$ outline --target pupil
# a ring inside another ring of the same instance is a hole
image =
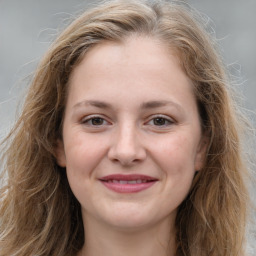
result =
[[[93,118],[92,120],[92,124],[95,125],[102,125],[103,123],[103,119],[101,118]]]
[[[157,125],[164,125],[165,123],[165,119],[163,118],[155,118],[154,120],[154,124]]]

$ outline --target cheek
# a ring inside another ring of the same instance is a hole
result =
[[[97,140],[92,136],[86,136],[85,134],[81,134],[77,133],[77,136],[69,140],[66,140],[65,148],[66,156],[66,166],[67,176],[70,187],[73,192],[75,196],[81,204],[90,204],[90,200],[87,198],[94,198],[93,191],[94,191],[95,181],[97,174],[97,167],[101,162],[105,155],[106,150],[105,143],[101,140]]]
[[[165,185],[163,188],[164,190],[165,197],[162,198],[162,204],[166,204],[166,199],[167,197],[170,203],[168,207],[172,210],[180,205],[186,197],[190,190],[195,173],[194,162],[194,157],[195,149],[194,145],[190,140],[185,137],[179,136],[175,136],[164,142],[163,143],[155,144],[157,146],[154,152],[155,160],[160,168]]]
[[[106,151],[105,144],[102,140],[97,140],[92,136],[86,136],[86,134],[81,134],[77,133],[77,136],[66,142],[65,147],[67,167],[67,172],[76,175],[87,175],[85,176],[91,175],[96,167],[104,156]]]
[[[154,143],[154,151],[155,159],[158,163],[163,169],[166,173],[170,173],[174,175],[180,175],[183,173],[194,172],[194,162],[196,151],[193,141],[189,138],[185,136],[175,135],[167,137],[165,140]]]

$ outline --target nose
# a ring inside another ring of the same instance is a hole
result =
[[[117,130],[115,136],[113,136],[112,140],[112,144],[109,150],[108,154],[108,158],[112,161],[119,163],[124,166],[129,166],[143,161],[146,157],[146,150],[142,143],[142,139],[140,135],[135,126],[136,125],[124,125],[118,129]]]

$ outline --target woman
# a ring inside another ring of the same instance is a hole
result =
[[[248,203],[248,195],[244,179],[246,171],[240,138],[242,122],[236,111],[223,65],[215,49],[214,40],[206,32],[194,13],[184,6],[176,3],[133,1],[110,1],[84,13],[67,28],[55,41],[38,67],[27,96],[21,116],[5,142],[7,147],[3,157],[8,178],[7,185],[2,189],[0,255],[68,255],[84,256],[99,255],[214,255],[244,255],[245,231]]]

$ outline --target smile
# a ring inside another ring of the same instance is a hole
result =
[[[155,184],[158,180],[158,179],[149,176],[133,174],[134,175],[123,175],[120,174],[116,175],[111,175],[103,177],[99,179],[102,183],[104,186],[113,191],[120,193],[134,193],[142,191],[150,187]]]

